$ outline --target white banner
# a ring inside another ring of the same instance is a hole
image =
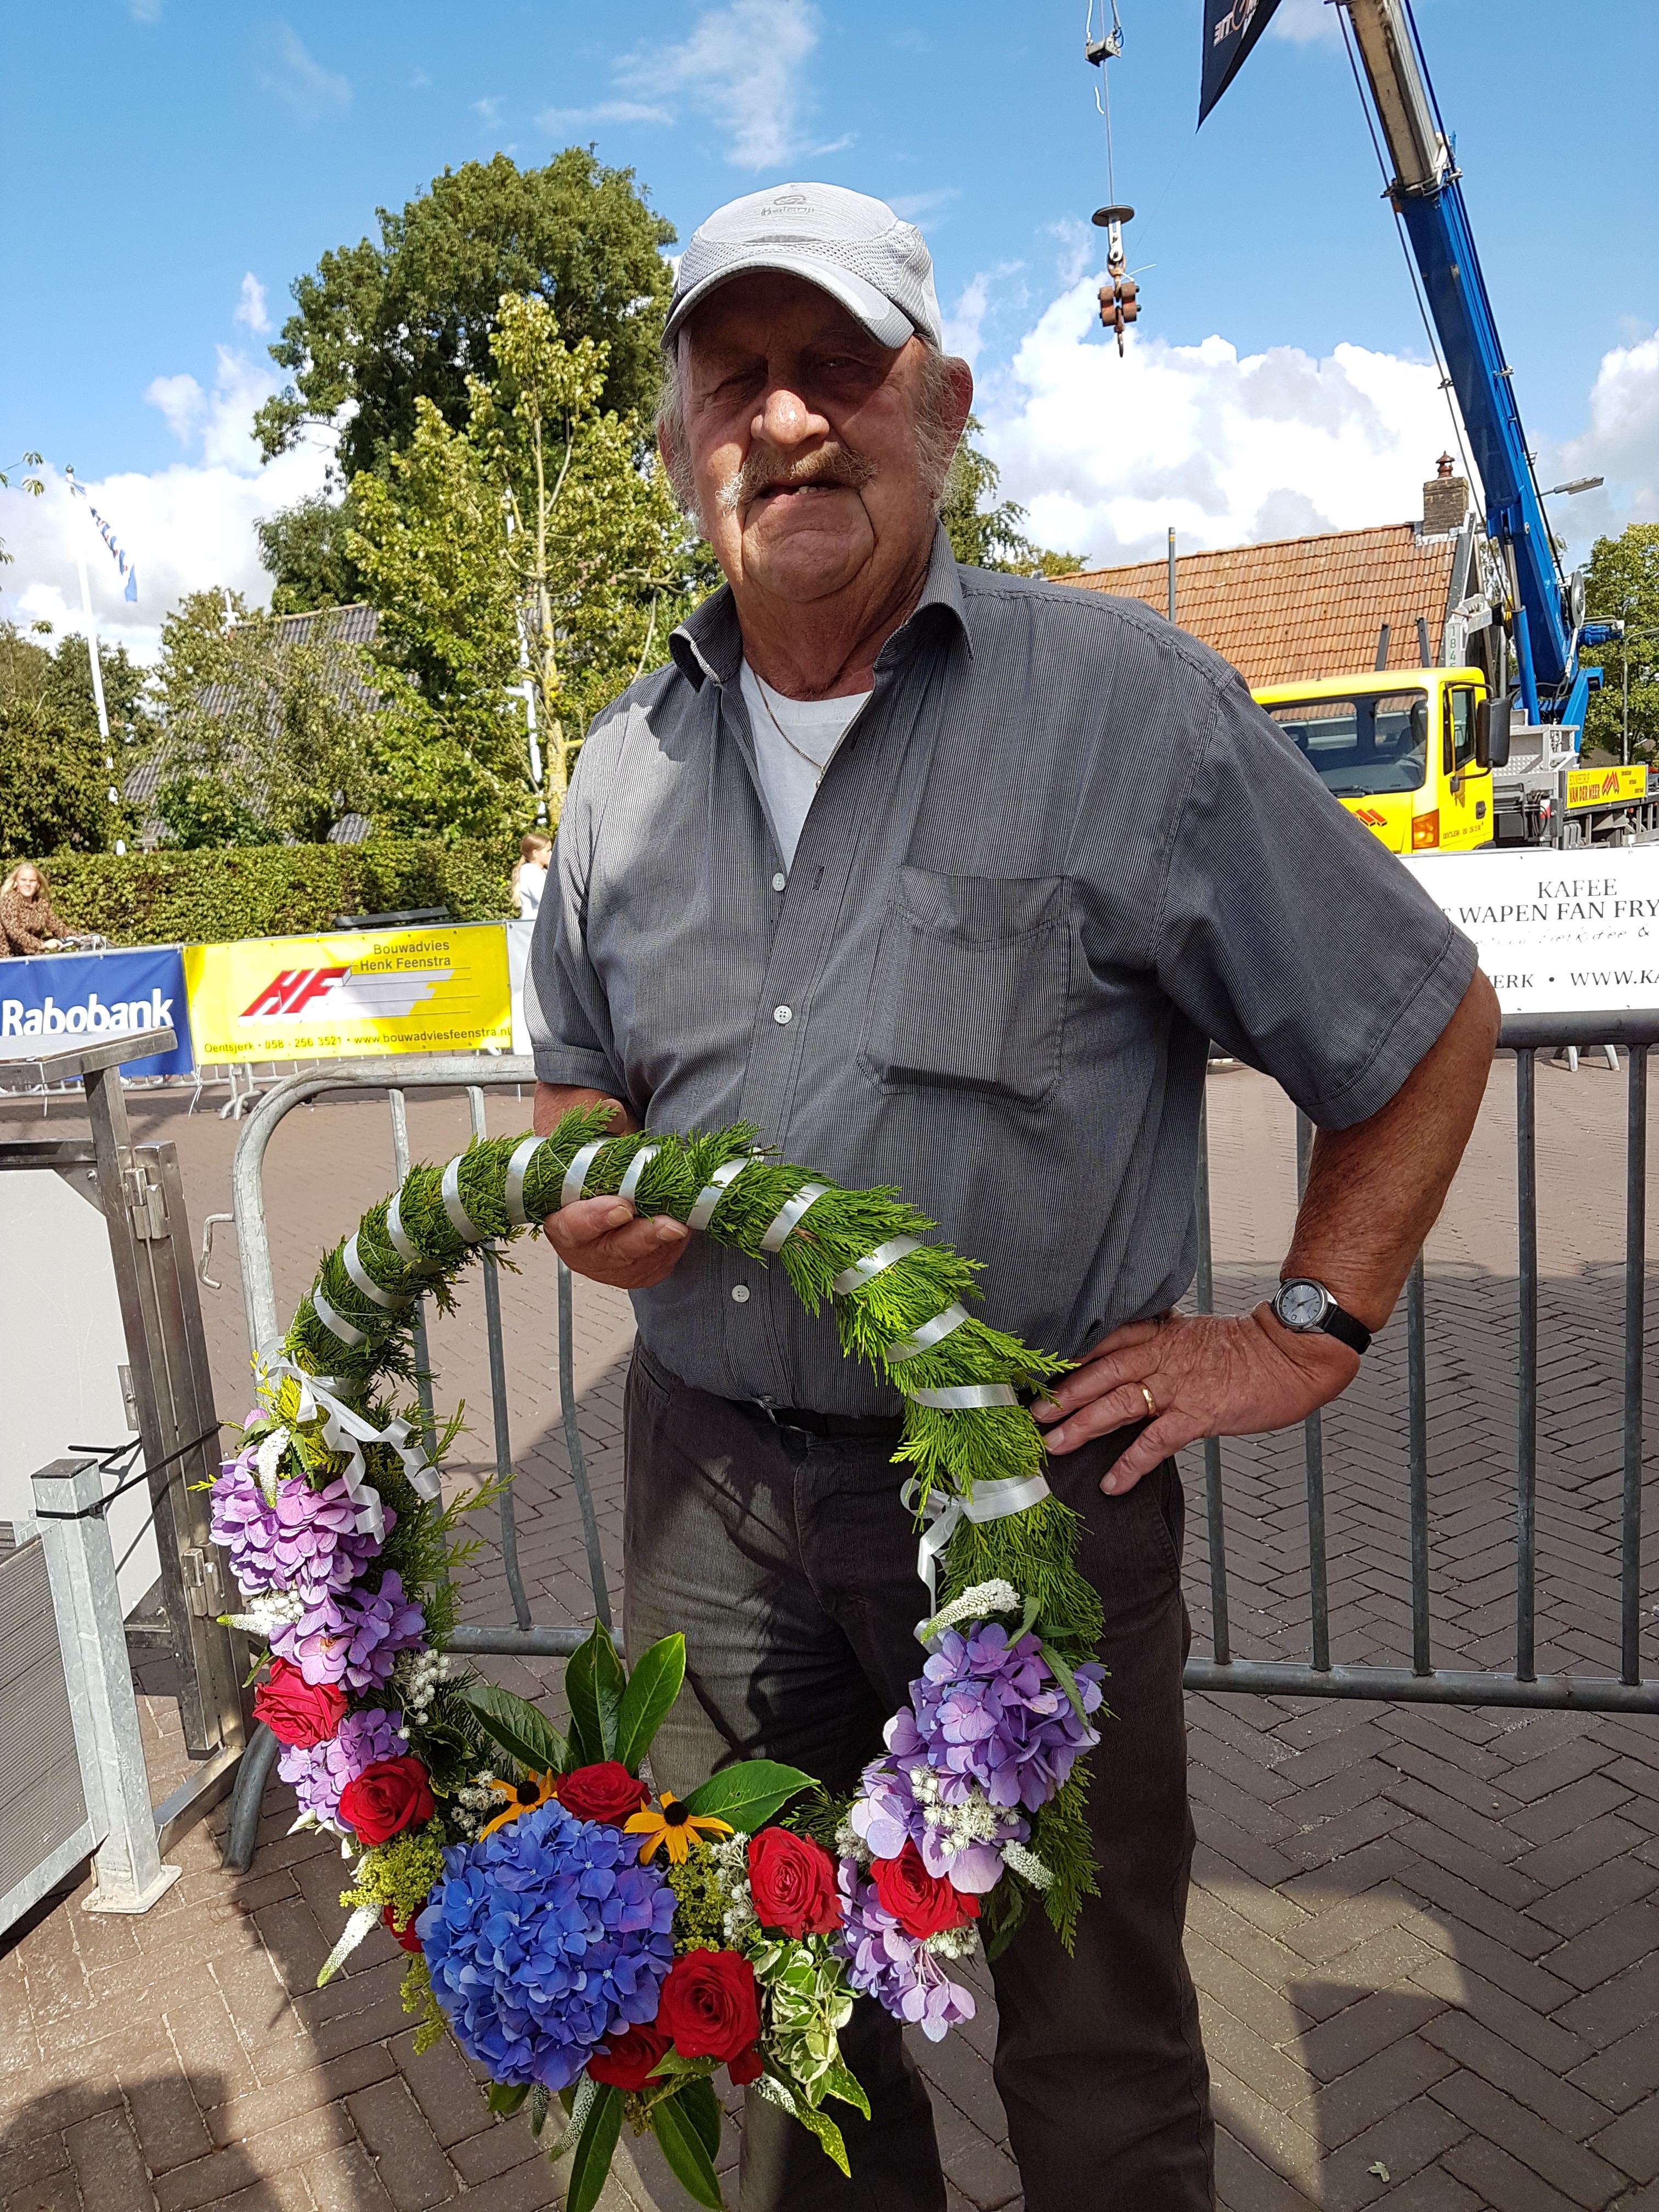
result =
[[[1404,862],[1444,912],[1480,947],[1480,961],[1506,1014],[1659,1009],[1659,846],[1601,850],[1534,848],[1413,858]]]

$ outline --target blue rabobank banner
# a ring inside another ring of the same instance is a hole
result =
[[[190,1073],[192,1063],[181,954],[177,947],[82,954],[62,954],[0,960],[0,1036],[9,1039],[138,1031],[171,1026],[179,1038],[174,1049],[125,1064],[127,1077]]]

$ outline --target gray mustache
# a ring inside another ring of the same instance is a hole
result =
[[[752,450],[738,471],[722,489],[719,500],[724,513],[734,514],[767,490],[781,486],[797,487],[814,483],[859,490],[874,480],[878,473],[876,465],[856,449],[839,445],[821,448],[795,462],[786,464],[764,449]]]

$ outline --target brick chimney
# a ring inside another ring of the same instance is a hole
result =
[[[1450,453],[1443,452],[1437,464],[1437,477],[1424,483],[1422,528],[1423,535],[1449,534],[1462,528],[1469,505],[1469,489],[1468,480],[1453,473],[1454,465]]]

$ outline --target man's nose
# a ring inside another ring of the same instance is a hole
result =
[[[807,401],[790,381],[780,380],[770,385],[754,424],[755,436],[783,451],[827,434],[830,427],[826,419],[814,411]]]

